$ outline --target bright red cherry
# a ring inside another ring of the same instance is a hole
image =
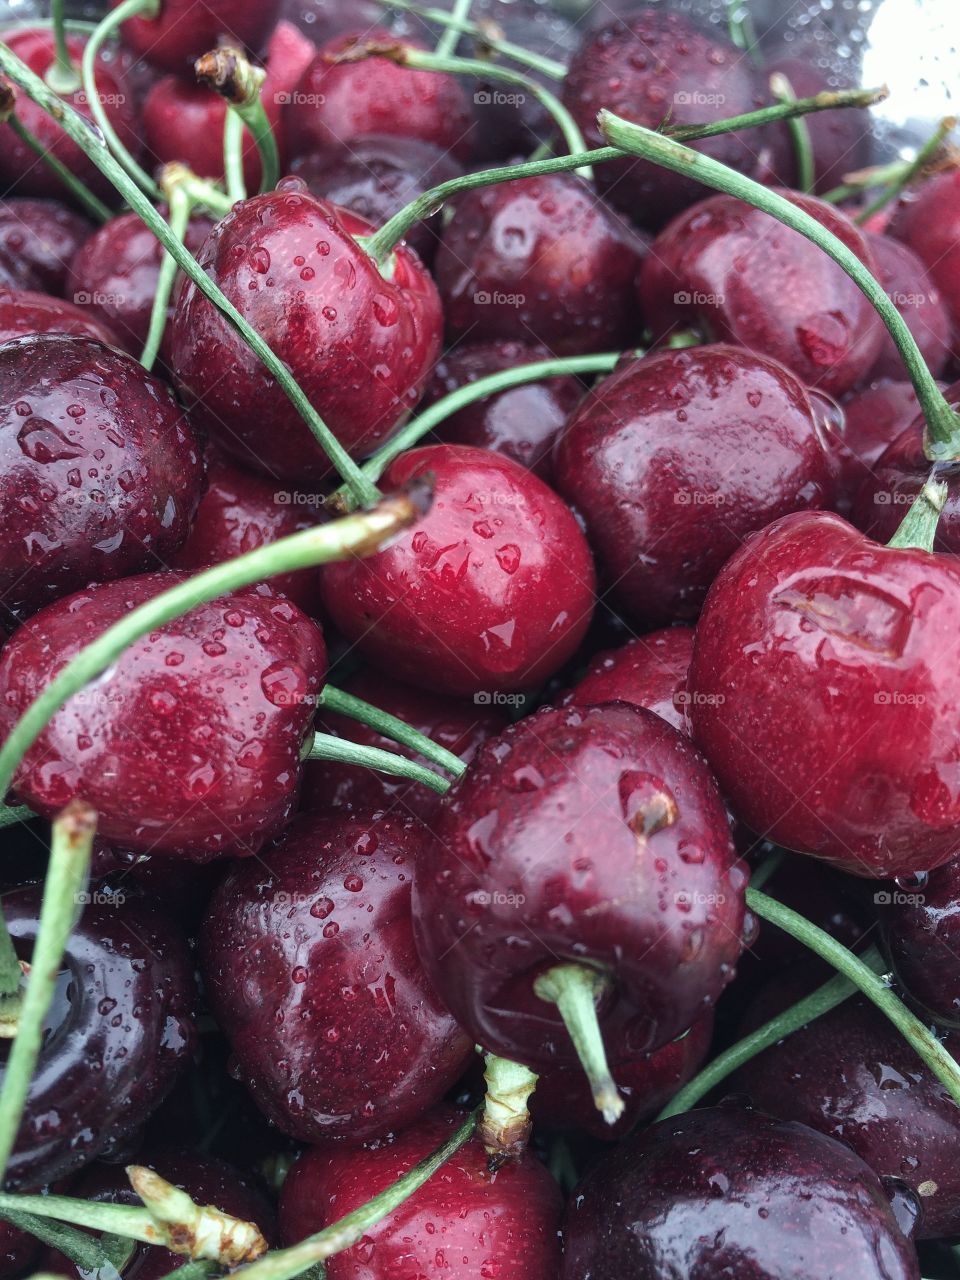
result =
[[[688,736],[690,732],[688,709],[691,696],[687,689],[690,662],[692,657],[694,632],[692,628],[677,626],[633,638],[619,648],[596,654],[583,678],[563,698],[561,705],[586,706],[622,701],[650,710]]]
[[[954,331],[954,348],[956,352],[960,333],[960,170],[951,169],[931,179],[915,193],[907,195],[899,205],[889,227],[889,234],[904,243],[920,258],[939,290],[951,315]]]
[[[64,293],[69,265],[78,250],[94,228],[84,218],[53,200],[21,198],[0,199],[0,287],[28,290],[56,295]]]
[[[65,334],[92,339],[104,344],[119,345],[118,338],[108,325],[86,307],[42,293],[20,290],[0,290],[0,343],[22,337],[48,333]]]
[[[154,67],[173,72],[189,73],[196,59],[217,46],[221,40],[258,53],[275,23],[280,11],[280,0],[208,0],[201,4],[188,0],[163,0],[157,18],[139,16],[126,20],[121,29],[124,42],[142,59]],[[121,0],[111,0],[110,7],[115,9]]]
[[[922,261],[909,247],[887,236],[867,232],[867,238],[877,269],[877,277],[907,323],[933,376],[943,371],[950,357],[951,325],[949,313],[932,277],[926,270]],[[871,378],[904,379],[907,375],[903,360],[890,335],[885,333],[881,351],[871,371]]]

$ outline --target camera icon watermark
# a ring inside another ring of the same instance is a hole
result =
[[[721,893],[704,893],[696,891],[681,891],[674,893],[674,901],[677,906],[688,909],[697,906],[722,906],[726,901],[726,896]]]
[[[471,900],[475,905],[487,907],[499,907],[503,906],[516,907],[524,905],[526,901],[526,896],[518,892],[494,891],[479,890],[470,895]]]
[[[696,690],[680,689],[674,696],[674,704],[679,707],[701,706],[723,706],[727,698],[722,694],[704,693]]]
[[[74,897],[74,903],[78,906],[87,906],[91,905],[104,906],[122,906],[127,900],[126,896],[122,891],[103,888],[78,892]]]
[[[273,501],[275,505],[288,506],[322,506],[324,502],[323,495],[315,493],[299,491],[275,491],[273,495]]]
[[[724,505],[727,500],[724,494],[715,492],[711,493],[698,490],[678,489],[673,496],[674,504],[684,506],[711,506],[718,507]]]
[[[481,290],[474,293],[473,300],[476,305],[492,305],[518,308],[524,306],[526,302],[526,296],[521,293],[508,293],[500,291],[489,291]]]
[[[900,690],[881,690],[874,694],[873,703],[878,706],[908,707],[919,707],[926,704],[926,695],[919,693],[906,693]]]
[[[318,93],[307,93],[297,90],[291,91],[278,91],[273,96],[274,103],[281,106],[290,105],[314,107],[321,106],[326,103],[326,95]]]
[[[483,89],[475,92],[473,96],[474,104],[482,106],[490,105],[499,106],[503,105],[510,106],[521,106],[527,101],[526,94],[518,92],[510,93],[498,90],[487,90]]]
[[[523,705],[525,699],[523,694],[515,693],[506,693],[498,691],[479,691],[474,694],[473,703],[478,706],[496,706],[519,707]]]
[[[873,903],[878,906],[921,906],[926,902],[925,894],[914,892],[909,892],[898,889],[892,890],[879,890],[873,894]]]
[[[722,306],[725,302],[725,295],[721,293],[710,293],[696,290],[692,291],[680,290],[673,294],[674,304],[678,306]]]
[[[114,307],[124,306],[126,300],[126,295],[121,293],[113,292],[78,290],[73,295],[74,305],[83,306]]]
[[[696,107],[723,106],[726,102],[726,95],[719,93],[707,93],[698,90],[690,91],[681,90],[674,94],[673,99],[674,104],[678,106],[692,106]]]

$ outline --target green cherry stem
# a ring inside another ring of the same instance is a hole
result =
[[[29,822],[37,816],[28,806],[0,806],[0,830],[13,825],[24,822]]]
[[[810,131],[805,118],[797,117],[787,121],[794,149],[797,169],[797,189],[808,194],[814,190],[816,176],[815,157]],[[797,98],[792,85],[787,76],[781,73],[773,73],[769,81],[771,93],[779,102],[795,102]]]
[[[431,770],[393,752],[356,743],[331,735],[319,733],[314,734],[313,740],[305,759],[354,765],[421,783],[440,795],[446,794],[451,785],[449,781]]]
[[[51,22],[55,45],[55,60],[46,73],[46,82],[54,92],[66,96],[73,94],[81,87],[81,80],[69,52],[65,24],[65,0],[51,0]]]
[[[608,1124],[614,1124],[623,1113],[625,1106],[610,1072],[597,1013],[597,1003],[607,987],[608,980],[604,974],[590,966],[574,963],[563,963],[555,965],[538,976],[534,983],[534,992],[539,998],[556,1006],[574,1046],[591,1088],[594,1103]]]
[[[891,548],[915,548],[933,553],[939,519],[946,501],[948,484],[930,477],[913,502],[887,546]]]
[[[263,104],[261,93],[266,76],[264,69],[254,67],[239,49],[229,46],[222,46],[198,58],[195,64],[195,73],[198,81],[217,92],[228,104],[228,114],[236,114],[252,135],[260,156],[262,171],[261,192],[270,191],[275,187],[281,173],[277,141]]]
[[[65,131],[96,164],[171,255],[183,271],[233,327],[261,361],[297,410],[342,478],[350,487],[358,504],[371,505],[381,496],[375,485],[369,481],[323,421],[285,365],[226,297],[188,251],[171,233],[167,225],[147,198],[80,117],[57,98],[6,45],[0,44],[0,69],[35,102],[59,120]],[[114,17],[124,9],[122,5],[110,15]],[[124,0],[129,5],[141,0]]]
[[[224,157],[224,175],[228,198],[235,203],[247,198],[246,184],[243,166],[243,143],[245,128],[243,120],[236,111],[228,110],[225,117],[223,145]]]
[[[443,57],[455,55],[462,31],[461,24],[468,22],[472,0],[455,0],[449,16],[452,20],[444,25],[434,51],[438,55]]]
[[[953,117],[945,117],[929,139],[918,151],[913,160],[903,165],[900,170],[877,197],[857,214],[855,220],[858,224],[862,224],[899,197],[902,193],[940,150],[949,135],[957,125],[957,119]]]
[[[358,721],[374,729],[379,733],[409,748],[426,759],[458,777],[465,771],[466,766],[461,759],[400,719],[361,699],[331,685],[326,685],[318,698],[319,706]]]
[[[50,860],[45,879],[37,930],[17,1023],[17,1030],[5,1065],[0,1093],[0,1186],[3,1180],[14,1145],[44,1036],[44,1021],[53,1000],[64,951],[78,912],[78,898],[87,880],[96,821],[95,812],[84,802],[74,799],[53,823]]]
[[[8,1209],[0,1212],[0,1219],[30,1234],[43,1243],[67,1257],[82,1271],[96,1274],[104,1267],[108,1266],[119,1272],[128,1261],[135,1246],[133,1241],[114,1236],[97,1237],[72,1227],[13,1209]]]
[[[824,251],[846,272],[880,315],[900,353],[923,410],[928,429],[927,456],[936,461],[960,457],[960,419],[939,390],[908,327],[891,299],[856,254],[807,212],[774,191],[716,161],[673,140],[601,110],[598,121],[602,134],[624,151],[694,179],[756,207],[806,237]]]
[[[20,1005],[20,994],[23,975],[23,970],[4,918],[0,910],[0,1011],[0,1020],[7,1030],[15,1031]]]
[[[79,652],[37,696],[13,727],[0,749],[0,794],[6,794],[19,762],[57,710],[74,694],[106,670],[137,639],[203,603],[281,573],[348,558],[374,554],[383,543],[416,522],[427,506],[423,490],[385,498],[372,510],[298,532],[196,574],[131,611]]]
[[[728,0],[727,11],[727,24],[730,40],[737,47],[745,52],[757,66],[761,63],[757,38],[752,19],[746,0]]]
[[[950,1094],[956,1104],[960,1107],[960,1066],[948,1052],[940,1041],[903,1003],[898,997],[865,962],[823,930],[795,911],[751,886],[746,892],[747,905],[757,916],[777,926],[828,962],[874,1003],[894,1025]]]
[[[178,269],[176,260],[169,252],[164,251],[152,304],[147,338],[139,361],[147,371],[152,370],[160,349],[167,323],[169,303]],[[193,198],[185,188],[175,180],[174,166],[168,166],[161,180],[161,186],[167,196],[169,233],[182,245],[185,239],[194,203]]]

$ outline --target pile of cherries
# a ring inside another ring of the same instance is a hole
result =
[[[98,28],[55,21],[0,32],[11,107],[0,126],[0,813],[4,844],[0,942],[22,965],[21,991],[0,991],[0,1140],[14,1117],[0,1200],[0,1277],[97,1274],[96,1250],[128,1280],[155,1280],[204,1255],[210,1276],[229,1260],[175,1228],[111,1254],[138,1205],[123,1166],[149,1166],[193,1201],[257,1226],[267,1247],[250,1280],[286,1280],[323,1261],[329,1280],[917,1280],[960,1275],[960,566],[960,265],[960,172],[948,150],[870,178],[870,119],[848,105],[787,121],[769,77],[778,71],[798,99],[839,88],[810,58],[740,48],[726,28],[656,4],[475,0],[443,15],[370,0],[124,0]],[[96,815],[89,873],[59,967],[35,967],[64,819],[80,802]],[[26,1104],[11,1113],[23,992],[51,988]],[[642,140],[753,113],[758,122],[693,142],[686,166],[662,168]],[[417,515],[347,554],[302,554],[374,522],[394,494],[416,495]],[[615,159],[580,155],[609,141],[606,112],[639,128]],[[211,592],[203,574],[234,559],[267,567]],[[22,718],[55,680],[73,682],[30,735]],[[801,1017],[797,1003],[837,982],[835,961],[853,982]],[[247,323],[280,362],[269,369],[237,327]],[[199,264],[171,271],[171,237]],[[804,215],[805,234],[773,216]]]

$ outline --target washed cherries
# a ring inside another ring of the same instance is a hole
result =
[[[633,638],[618,649],[602,652],[592,660],[583,678],[564,696],[562,705],[587,706],[622,701],[652,711],[681,732],[690,733],[688,709],[690,699],[687,689],[690,662],[692,658],[694,633],[693,628],[678,626]]]
[[[950,313],[954,330],[954,351],[960,344],[960,171],[952,169],[935,177],[917,192],[906,197],[897,209],[889,228],[889,234],[901,241],[925,264],[928,273],[939,290]]]
[[[951,337],[951,322],[947,308],[922,261],[910,248],[887,236],[868,233],[868,242],[877,270],[877,277],[905,320],[931,373],[935,376],[942,373],[950,357]],[[886,333],[880,353],[871,372],[873,378],[903,378],[905,374],[903,360],[890,335]]]
[[[0,199],[0,285],[6,288],[23,289],[61,296],[66,286],[67,270],[76,252],[93,231],[93,227],[82,217],[53,200],[21,198]]]
[[[169,71],[185,73],[191,70],[196,59],[215,46],[222,37],[236,45],[258,52],[279,15],[281,0],[214,0],[198,5],[188,0],[159,0],[155,13],[146,12],[128,19],[121,28],[124,41],[138,56],[154,67]],[[121,0],[111,0],[111,7],[115,9]]]
[[[22,290],[0,290],[0,344],[17,338],[44,333],[66,334],[93,339],[104,344],[118,345],[117,336],[105,322],[82,306],[46,294]]]

